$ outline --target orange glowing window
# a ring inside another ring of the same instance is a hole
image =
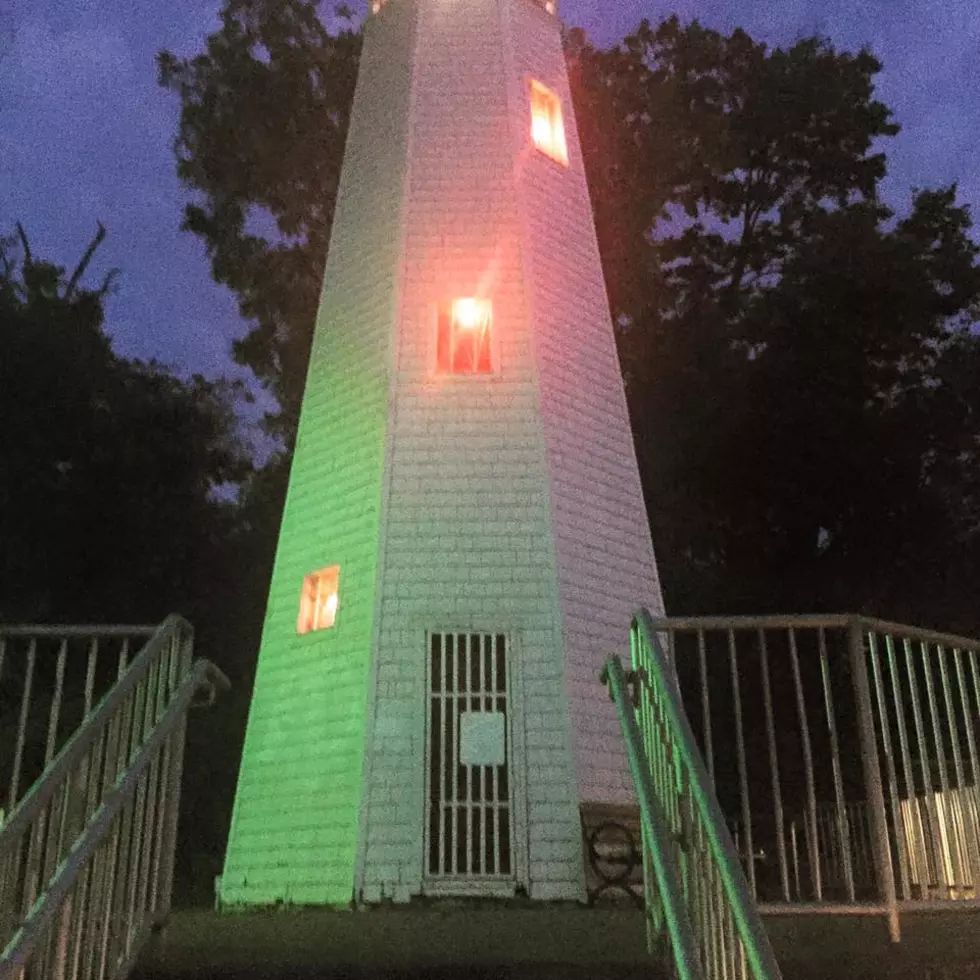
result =
[[[339,604],[339,565],[334,565],[312,573],[306,576],[303,583],[299,615],[297,623],[297,632],[303,634],[313,631],[333,627],[335,623]]]
[[[441,373],[491,373],[493,369],[492,356],[492,306],[490,300],[469,297],[456,299],[440,308],[438,320],[436,369]]]
[[[567,166],[568,160],[560,100],[556,94],[533,78],[530,82],[531,131],[533,144],[539,150],[561,164]]]

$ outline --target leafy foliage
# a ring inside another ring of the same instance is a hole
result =
[[[209,37],[205,53],[185,60],[163,51],[158,58],[160,84],[180,97],[182,110],[176,145],[178,175],[200,200],[187,206],[183,226],[204,240],[215,279],[237,293],[242,315],[255,326],[233,349],[237,362],[248,365],[279,400],[283,414],[268,421],[272,431],[290,441],[295,431],[339,178],[360,49],[360,34],[351,28],[331,35],[321,23],[313,0],[229,0],[221,12],[221,28]],[[255,223],[275,226],[268,238],[254,231]]]
[[[237,386],[201,378],[179,379],[159,365],[116,357],[103,328],[103,304],[115,277],[112,273],[95,289],[80,284],[90,257],[105,235],[102,228],[73,274],[33,256],[26,236],[19,227],[20,255],[14,238],[0,242],[0,412],[5,434],[0,455],[0,541],[0,616],[7,620],[156,621],[175,609],[200,608],[199,591],[216,569],[220,545],[235,523],[233,502],[220,498],[220,489],[243,479],[251,468],[244,447],[238,440],[234,408]]]
[[[620,339],[649,508],[670,606],[677,611],[853,608],[950,623],[952,595],[966,554],[975,555],[980,344],[971,329],[978,307],[978,266],[968,209],[956,203],[955,187],[916,193],[908,216],[900,220],[877,202],[877,185],[885,174],[885,154],[871,151],[897,130],[886,107],[873,99],[873,77],[881,66],[869,53],[841,54],[815,38],[771,53],[738,30],[729,37],[670,18],[655,30],[646,24],[612,51],[595,51],[576,38],[570,49],[579,117],[594,120],[583,127],[585,151],[614,311],[625,328]],[[598,119],[612,119],[613,147],[601,143]]]
[[[878,202],[878,187],[886,172],[885,141],[899,129],[873,91],[880,63],[870,52],[841,53],[820,37],[771,50],[738,29],[727,35],[672,17],[655,26],[645,22],[619,46],[597,51],[574,29],[565,42],[607,282],[616,321],[648,504],[670,609],[678,611],[855,608],[949,622],[963,571],[976,561],[977,339],[977,258],[969,213],[951,187],[917,192],[900,220]],[[332,35],[318,22],[314,3],[230,0],[204,54],[186,61],[160,55],[161,83],[181,97],[178,173],[203,203],[189,206],[185,225],[206,241],[217,279],[234,288],[254,328],[235,351],[280,397],[285,411],[275,424],[287,440],[295,424],[361,42],[352,26]],[[282,241],[273,243],[247,231],[256,210],[273,218]]]

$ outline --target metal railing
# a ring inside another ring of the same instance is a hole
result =
[[[155,626],[35,626],[13,627],[0,625],[0,810],[9,814],[106,692],[120,678],[134,655],[155,632]]]
[[[980,642],[857,616],[789,616],[651,620],[650,627],[662,638],[707,767],[708,776],[735,838],[752,896],[767,914],[821,911],[886,915],[893,940],[898,940],[900,908],[975,898],[980,877],[980,730]]]
[[[82,688],[83,719],[0,826],[0,980],[99,980],[124,977],[149,934],[169,912],[186,715],[204,690],[212,701],[216,690],[228,686],[223,674],[205,660],[191,664],[192,632],[185,620],[171,616],[157,629],[128,665],[119,664],[118,678],[93,708],[89,683]],[[79,631],[38,628],[35,643],[28,640],[33,671],[41,639],[60,638],[70,646]],[[19,739],[12,772],[23,775],[23,754],[31,739]],[[111,636],[111,631],[86,631],[89,640]],[[8,636],[31,637],[30,630],[5,631]],[[23,696],[30,700],[31,682]]]
[[[650,615],[643,609],[635,617],[631,628],[632,670],[625,673],[618,656],[607,661],[602,676],[617,707],[640,804],[642,823],[645,900],[650,944],[658,943],[679,980],[777,980],[781,975],[739,861],[735,846],[712,790],[710,781],[685,713],[673,671],[652,628]]]

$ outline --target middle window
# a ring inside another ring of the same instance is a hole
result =
[[[453,299],[440,305],[438,318],[436,367],[439,373],[492,373],[493,367],[492,350],[492,305],[490,300],[471,297]]]

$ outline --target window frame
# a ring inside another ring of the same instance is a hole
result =
[[[553,89],[543,83],[539,78],[529,75],[527,79],[528,105],[531,144],[535,151],[546,157],[556,164],[567,169],[569,165],[568,144],[565,125],[565,118],[561,96]],[[547,107],[548,126],[551,134],[551,140],[548,146],[543,145],[535,135],[536,107],[543,102]],[[555,146],[554,135],[557,130],[560,139],[559,144]]]
[[[433,375],[443,379],[490,378],[499,372],[498,352],[493,300],[488,297],[468,295],[445,299],[436,304],[434,315],[435,324],[432,363]],[[460,329],[455,323],[453,314],[455,305],[464,300],[474,300],[487,306],[487,323],[482,329],[485,336],[475,342],[474,364],[479,365],[482,361],[488,365],[484,368],[460,369],[455,367],[455,357],[459,347],[454,343]],[[448,338],[448,367],[444,355],[444,331]]]
[[[340,564],[332,564],[317,569],[304,577],[301,589],[300,604],[296,628],[297,634],[303,636],[336,628],[340,612],[339,594],[340,590]],[[325,608],[331,595],[336,596],[336,604],[329,622],[321,622]],[[332,585],[333,589],[323,597],[322,589]]]

